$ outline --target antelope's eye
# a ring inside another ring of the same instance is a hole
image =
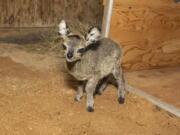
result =
[[[83,53],[85,50],[85,48],[80,48],[80,50],[79,48],[77,52],[79,53]]]
[[[62,45],[62,46],[65,51],[67,47],[63,44]]]

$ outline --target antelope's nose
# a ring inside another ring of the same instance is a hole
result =
[[[73,53],[72,52],[68,52],[67,54],[67,58],[70,59],[73,57]]]

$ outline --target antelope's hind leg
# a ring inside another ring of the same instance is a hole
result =
[[[121,66],[119,66],[119,65],[115,67],[113,71],[113,75],[117,82],[118,88],[118,100],[119,104],[124,104],[125,100],[125,92],[126,94],[125,86],[125,82],[124,77]]]
[[[96,94],[101,95],[102,95],[105,89],[108,84],[108,77],[104,77],[106,78],[103,78],[100,82],[96,92]]]

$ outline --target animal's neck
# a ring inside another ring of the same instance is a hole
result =
[[[76,68],[75,70],[76,67],[76,63],[77,65],[78,61],[72,62],[68,62],[66,61],[67,68],[70,73],[72,73],[76,71]]]

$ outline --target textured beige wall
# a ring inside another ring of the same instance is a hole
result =
[[[55,26],[59,20],[63,18],[72,22],[77,21],[78,21],[84,24],[88,24],[92,25],[101,26],[102,19],[103,13],[103,1],[101,0],[0,0],[0,27],[44,27]]]
[[[123,61],[123,65],[124,69],[129,70],[137,70],[155,68],[180,65],[180,4],[174,3],[173,0],[148,0],[150,1],[144,0],[115,0],[111,25],[110,37],[123,45],[124,52]]]

